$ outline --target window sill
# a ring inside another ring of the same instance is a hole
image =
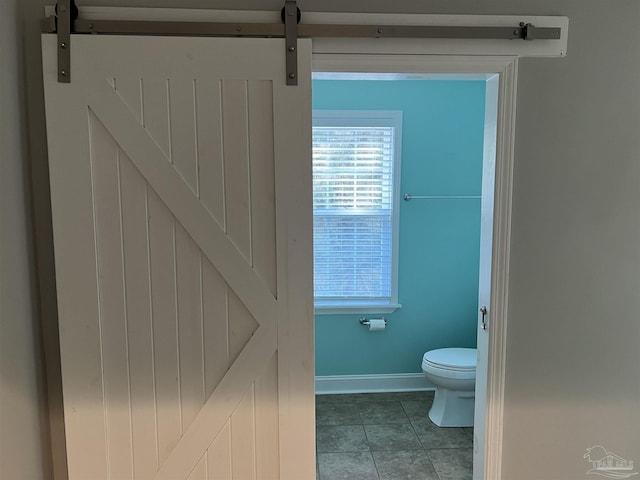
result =
[[[389,314],[402,307],[402,304],[386,304],[380,305],[372,304],[350,305],[337,305],[316,305],[314,311],[316,315],[327,315],[350,314]]]

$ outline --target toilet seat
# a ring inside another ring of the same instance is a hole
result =
[[[477,360],[477,350],[469,348],[445,348],[428,351],[423,355],[423,365],[427,364],[432,367],[439,369],[448,370],[459,372],[471,372],[476,370]]]

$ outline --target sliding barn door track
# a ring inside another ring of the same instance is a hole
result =
[[[286,0],[281,12],[282,23],[228,23],[206,22],[115,20],[95,20],[79,18],[77,6],[73,0],[59,0],[56,6],[56,15],[43,18],[41,24],[41,32],[46,33],[56,33],[58,44],[58,82],[71,83],[71,34],[144,35],[234,37],[285,38],[286,71],[285,76],[287,85],[297,85],[297,38],[302,38],[332,37],[369,38],[419,38],[464,39],[531,40],[541,39],[550,40],[559,40],[561,36],[561,27],[537,27],[530,23],[521,22],[516,26],[437,26],[310,24],[300,23],[303,15],[294,0]]]

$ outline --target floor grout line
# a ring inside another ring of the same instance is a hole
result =
[[[337,419],[335,424],[330,420],[330,412],[322,421],[330,424],[317,425],[317,428],[330,427],[360,427],[368,450],[346,451],[337,446],[336,451],[320,452],[316,449],[316,454],[334,456],[331,460],[334,464],[324,463],[327,468],[340,468],[339,461],[346,462],[345,470],[333,474],[339,476],[349,475],[349,461],[363,462],[366,458],[370,466],[364,469],[369,472],[369,478],[383,478],[380,471],[382,453],[390,453],[387,457],[392,456],[391,452],[424,452],[424,466],[428,465],[431,473],[429,478],[435,480],[443,480],[436,469],[430,450],[448,452],[456,458],[455,463],[460,463],[455,456],[455,451],[471,450],[471,447],[459,446],[436,448],[426,448],[419,434],[416,426],[419,422],[414,423],[417,417],[416,410],[411,410],[408,404],[402,403],[414,401],[424,403],[424,416],[427,415],[429,402],[433,400],[433,395],[425,394],[414,394],[404,396],[400,394],[395,396],[359,394],[344,400],[337,397],[327,398],[315,403],[317,408],[331,410],[327,405],[349,405],[342,410],[357,413],[357,417],[361,423],[355,425],[353,418],[349,420],[350,412],[344,415],[345,419],[341,422]],[[368,427],[385,426],[389,427],[394,426],[405,425],[408,423],[411,428],[403,431],[413,433],[421,448],[405,448],[398,450],[392,448],[388,450],[372,450],[370,436],[371,432],[367,434]],[[367,424],[367,419],[371,421],[371,416],[362,414],[366,409],[363,404],[373,403],[381,407],[386,404],[396,412],[402,412],[404,422],[391,421],[396,414],[390,414],[385,422],[384,414],[374,408],[370,412],[375,420],[376,414],[381,416],[381,423]],[[334,477],[328,473],[323,476],[320,472],[323,463],[318,458],[316,464],[318,480]],[[463,434],[472,440],[473,433],[466,428]],[[463,471],[461,478],[471,478],[471,472]],[[344,455],[352,457],[344,459]],[[328,463],[330,458],[324,457]],[[378,452],[378,460],[375,459]],[[362,465],[357,463],[358,468]],[[339,411],[340,407],[335,409]],[[410,412],[414,413],[413,417]],[[339,459],[342,454],[343,458]],[[452,477],[447,477],[446,480]]]

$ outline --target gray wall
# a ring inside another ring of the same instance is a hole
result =
[[[561,59],[524,59],[520,64],[514,195],[510,309],[508,335],[503,479],[508,480],[547,479],[583,479],[590,465],[582,458],[586,448],[598,444],[640,465],[640,320],[640,94],[640,34],[636,26],[640,19],[640,3],[635,0],[447,0],[395,0],[300,0],[302,10],[440,13],[561,15],[570,16],[569,56]],[[15,132],[11,166],[18,191],[13,193],[13,225],[19,227],[2,243],[2,258],[16,256],[12,268],[21,281],[10,303],[27,321],[11,320],[18,328],[10,336],[26,348],[18,349],[25,365],[14,367],[28,385],[26,403],[36,408],[37,398],[34,373],[39,354],[33,348],[32,312],[27,303],[31,291],[27,261],[25,220],[30,214],[20,189],[22,177],[17,104],[1,127]],[[29,0],[27,12],[27,64],[29,76],[31,147],[36,191],[46,190],[41,167],[44,161],[37,21],[39,0]],[[238,1],[187,0],[81,1],[81,5],[161,6],[239,8]],[[46,215],[36,216],[41,265],[46,273],[50,264]],[[280,9],[280,0],[254,0],[241,2],[243,8]],[[9,36],[10,56],[15,56],[16,37],[3,29],[3,38]],[[32,422],[28,436],[32,445],[37,445],[37,426]],[[16,79],[9,74],[9,83],[3,82],[3,99],[8,85],[17,93]],[[33,464],[21,453],[12,463]],[[51,299],[43,314],[50,315]]]
[[[640,18],[640,2],[621,2],[592,1],[586,2],[563,2],[570,19],[569,56],[562,60],[527,59],[521,63],[518,88],[518,112],[513,215],[510,310],[508,330],[504,467],[504,478],[583,478],[587,465],[582,456],[586,448],[598,444],[640,465],[640,254],[640,35],[634,25]]]
[[[45,479],[50,470],[43,373],[41,366],[41,346],[35,304],[35,276],[33,268],[33,253],[29,189],[24,82],[24,60],[19,0],[6,0],[0,3],[0,119],[0,477],[30,480]]]

